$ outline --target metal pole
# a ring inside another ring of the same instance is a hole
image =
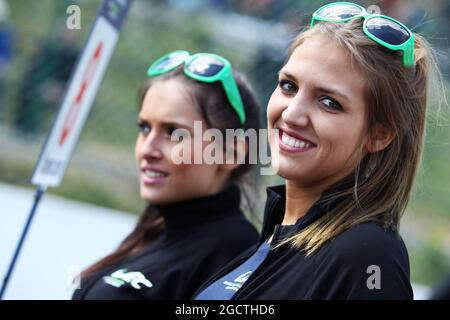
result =
[[[28,219],[26,223],[15,251],[7,272],[5,277],[3,283],[0,293],[0,300],[2,300],[9,280],[15,265],[17,259],[23,244],[29,228],[37,208],[39,202],[42,196],[46,192],[46,187],[39,186],[37,190],[35,195],[35,199],[31,210],[29,214]]]

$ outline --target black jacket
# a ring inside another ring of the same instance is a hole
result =
[[[409,279],[409,261],[406,247],[401,239],[394,232],[386,231],[374,223],[364,223],[351,228],[325,244],[317,251],[307,257],[303,250],[297,250],[287,245],[271,250],[265,260],[251,275],[232,299],[262,299],[267,300],[312,299],[413,299],[413,294]],[[283,219],[285,207],[285,186],[267,188],[268,195],[261,238],[259,243],[234,260],[212,278],[198,290],[196,295],[213,282],[231,271],[248,259],[260,244],[273,234],[271,246],[303,229],[321,216],[327,211],[327,207],[319,202],[315,203],[295,225],[280,225]],[[323,193],[323,197],[333,190],[331,189]]]
[[[256,230],[244,216],[239,208],[240,198],[240,192],[236,186],[232,186],[223,192],[206,198],[196,199],[158,207],[164,217],[166,226],[164,233],[154,242],[141,252],[115,265],[95,273],[81,282],[81,289],[75,291],[72,299],[189,299],[198,287],[227,263],[258,241],[258,234]]]

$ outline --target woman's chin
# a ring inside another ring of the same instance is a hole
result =
[[[299,172],[292,172],[292,170],[286,170],[286,172],[283,172],[283,170],[280,170],[279,176],[283,178],[287,181],[291,182],[297,185],[308,186],[314,186],[314,184],[318,183],[322,180],[320,176],[313,176],[309,173]]]
[[[303,167],[299,169],[298,163],[297,165],[289,163],[284,162],[286,161],[281,160],[279,164],[278,168],[275,169],[276,173],[281,177],[287,180],[292,180],[296,181],[298,180],[300,181],[311,176],[311,172]]]
[[[145,189],[141,189],[140,194],[140,196],[143,200],[152,204],[162,204],[168,202],[165,195],[160,192],[156,192],[152,190]]]

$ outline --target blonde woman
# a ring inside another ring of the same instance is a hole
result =
[[[279,73],[279,82],[268,104],[268,127],[273,130],[269,137],[272,151],[279,154],[278,174],[287,180],[285,185],[269,188],[261,239],[258,245],[232,262],[198,291],[195,299],[412,299],[408,252],[399,234],[400,219],[407,205],[423,148],[428,80],[433,61],[430,50],[425,40],[394,19],[386,16],[368,14],[360,5],[340,1],[322,7],[314,13],[310,28],[297,36],[290,47],[287,61]]]

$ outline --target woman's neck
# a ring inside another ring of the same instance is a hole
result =
[[[314,203],[320,198],[321,194],[325,187],[321,185],[308,186],[300,185],[292,181],[286,180],[286,207],[282,225],[291,225],[296,223],[298,219],[304,216]]]

